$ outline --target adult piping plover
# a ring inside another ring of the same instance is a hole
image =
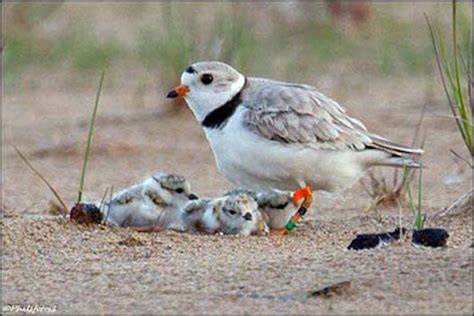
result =
[[[304,198],[303,207],[308,208],[312,201],[312,192],[318,190],[334,192],[349,187],[362,177],[366,169],[373,166],[420,167],[420,163],[410,157],[415,154],[422,154],[422,150],[403,146],[368,131],[360,121],[349,116],[343,107],[311,86],[300,84],[288,83],[259,78],[246,77],[228,65],[220,62],[200,62],[191,65],[181,74],[181,84],[167,94],[169,98],[184,97],[193,114],[202,126],[212,149],[218,168],[223,175],[236,185],[259,190],[274,190],[291,191],[296,190],[293,197],[297,202]]]
[[[110,202],[107,202],[102,208],[104,213],[103,217],[106,225],[114,226],[150,228],[154,227],[162,229],[172,229],[183,230],[183,224],[181,214],[181,208],[189,201],[198,198],[190,192],[190,183],[182,176],[174,174],[158,173],[142,182],[134,185],[115,194]]]
[[[199,231],[211,234],[218,233],[239,235],[246,236],[254,234],[257,235],[263,235],[269,232],[268,226],[265,222],[262,213],[258,210],[258,205],[253,197],[245,193],[241,193],[213,199],[202,199],[189,202],[183,209],[183,218],[188,231],[193,232]]]

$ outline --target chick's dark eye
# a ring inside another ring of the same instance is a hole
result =
[[[180,194],[184,192],[185,191],[181,188],[179,188],[174,191],[179,194]]]
[[[226,211],[231,215],[235,215],[236,213],[236,211],[231,209],[225,209],[225,211]]]
[[[201,82],[206,85],[211,84],[213,80],[213,76],[210,74],[203,74],[201,77]]]

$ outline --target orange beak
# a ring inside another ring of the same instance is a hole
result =
[[[189,88],[185,85],[181,84],[167,94],[167,98],[185,97],[189,91]]]

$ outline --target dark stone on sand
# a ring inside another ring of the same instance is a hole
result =
[[[412,243],[416,245],[420,245],[430,247],[442,247],[446,246],[449,235],[446,229],[440,228],[427,228],[420,230],[413,230]]]
[[[70,212],[70,220],[78,224],[98,224],[102,222],[103,216],[100,210],[97,206],[93,204],[83,203],[76,203]]]
[[[355,239],[351,243],[348,247],[348,249],[353,250],[358,250],[374,248],[378,246],[382,243],[390,243],[400,238],[400,236],[405,234],[407,230],[404,228],[401,229],[401,234],[400,233],[400,228],[396,228],[393,232],[387,232],[375,234],[361,234],[357,235]]]

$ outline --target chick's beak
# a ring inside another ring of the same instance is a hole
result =
[[[181,84],[167,94],[167,98],[185,97],[189,91],[189,88],[185,85]]]
[[[192,193],[188,195],[188,198],[191,200],[197,200],[198,198],[198,196],[194,194],[192,194]]]

